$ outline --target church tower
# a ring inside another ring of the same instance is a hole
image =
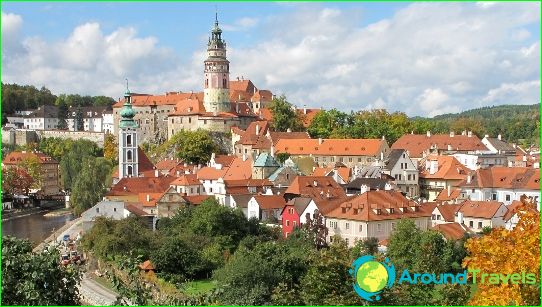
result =
[[[118,143],[119,154],[118,158],[119,164],[119,180],[126,177],[138,177],[138,155],[137,134],[136,130],[138,126],[134,119],[135,112],[132,108],[131,98],[131,94],[128,88],[128,84],[124,95],[125,101],[123,107],[120,112],[119,134]]]
[[[222,31],[218,25],[217,13],[215,16],[215,23],[211,33],[211,37],[209,38],[207,52],[208,57],[204,62],[205,67],[204,72],[204,106],[207,112],[230,112],[229,75],[229,62],[226,57],[226,43],[221,37]]]

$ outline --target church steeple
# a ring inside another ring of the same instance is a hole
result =
[[[127,177],[138,177],[138,148],[137,131],[138,125],[134,119],[135,115],[135,112],[132,107],[131,94],[128,87],[128,80],[126,80],[126,90],[124,95],[125,101],[123,107],[120,112],[119,135],[118,157],[119,165],[119,179]]]
[[[126,78],[126,90],[124,95],[125,101],[123,107],[120,112],[121,119],[120,122],[119,126],[121,129],[124,128],[134,128],[134,129],[138,127],[137,123],[134,120],[135,112],[132,108],[131,98],[131,94],[128,87],[128,81]]]
[[[208,58],[203,62],[205,66],[204,75],[204,106],[207,112],[229,112],[231,108],[229,100],[229,62],[226,57],[226,42],[221,38],[222,32],[219,26],[217,13],[215,13],[215,21],[214,26],[211,31],[211,35],[208,42],[207,51]]]

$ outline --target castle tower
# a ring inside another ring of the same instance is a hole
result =
[[[229,112],[231,108],[230,106],[229,83],[229,62],[226,57],[226,42],[221,38],[222,30],[219,28],[218,23],[217,15],[215,15],[215,24],[211,32],[211,37],[209,38],[207,52],[208,57],[204,62],[205,67],[204,72],[204,106],[207,112]]]
[[[126,91],[124,95],[125,99],[124,105],[120,112],[119,134],[118,143],[119,154],[118,158],[119,164],[119,179],[127,177],[138,177],[138,155],[137,134],[136,130],[138,126],[134,119],[135,112],[132,108],[131,95],[127,85]]]

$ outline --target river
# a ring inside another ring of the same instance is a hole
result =
[[[47,217],[43,215],[49,212],[45,211],[31,214],[26,216],[17,217],[6,221],[2,221],[2,236],[11,235],[20,238],[28,239],[32,241],[35,246],[40,243],[45,239],[52,234],[53,231],[58,229],[74,218],[72,214],[57,216],[53,216]]]

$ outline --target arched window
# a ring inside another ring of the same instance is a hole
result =
[[[209,84],[209,80],[207,79],[205,79],[205,88],[208,88]]]
[[[227,80],[225,79],[223,79],[223,88],[227,88]]]
[[[126,139],[127,145],[128,146],[132,146],[132,137],[131,135],[127,135]]]
[[[132,152],[133,151],[129,150],[127,152],[127,160],[128,162],[132,162]]]
[[[127,169],[127,174],[128,176],[132,176],[133,172],[132,166],[128,166]]]

